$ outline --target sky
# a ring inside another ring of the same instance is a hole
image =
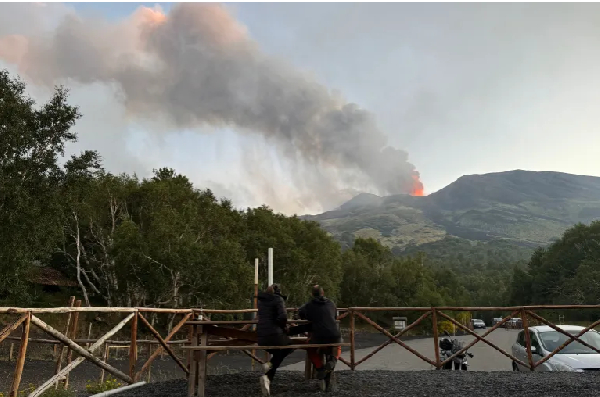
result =
[[[286,68],[300,73],[369,112],[390,145],[406,151],[424,185],[425,194],[433,193],[465,174],[479,174],[516,169],[545,170],[600,176],[599,146],[600,104],[600,28],[595,17],[600,9],[599,4],[420,3],[228,3],[224,6],[262,53],[285,64]],[[188,125],[164,122],[158,134],[157,122],[119,105],[120,87],[101,78],[69,81],[73,103],[79,105],[84,116],[76,127],[81,139],[68,150],[98,149],[110,172],[135,172],[145,177],[155,168],[168,166],[189,177],[197,187],[213,189],[218,196],[230,197],[238,207],[265,204],[285,213],[314,213],[329,209],[335,201],[318,199],[337,170],[323,176],[311,166],[312,158],[281,154],[288,146],[237,125]],[[168,17],[174,3],[72,3],[64,4],[4,3],[0,5],[0,66],[29,79],[26,72],[3,48],[1,38],[16,34],[34,37],[44,31],[53,31],[69,13],[98,22],[99,28],[126,20],[141,6],[157,9]],[[35,99],[47,98],[51,84],[31,83],[28,90]],[[334,189],[347,187],[355,193],[368,184],[347,178]]]

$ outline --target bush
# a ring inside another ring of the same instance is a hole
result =
[[[108,379],[103,382],[96,382],[88,381],[86,385],[86,391],[92,394],[95,394],[118,388],[124,385],[117,380],[109,377]]]

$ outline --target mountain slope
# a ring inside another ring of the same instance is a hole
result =
[[[600,218],[600,178],[555,172],[516,171],[464,176],[437,192],[425,197],[415,197],[403,195],[380,197],[369,194],[360,194],[344,204],[337,210],[303,218],[317,221],[345,245],[350,245],[355,237],[374,237],[397,252],[411,252],[420,247],[424,248],[445,245],[453,238],[466,239],[471,245],[486,244],[490,247],[509,243],[514,246],[533,247],[546,244],[557,238],[569,227],[578,222],[588,223]]]

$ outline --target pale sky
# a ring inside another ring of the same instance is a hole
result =
[[[406,150],[420,174],[428,195],[464,175],[518,169],[555,171],[600,176],[600,111],[600,4],[578,4],[372,3],[233,3],[226,6],[263,51],[312,76],[316,81],[371,112],[393,146]],[[169,132],[162,135],[148,132],[146,121],[133,119],[117,104],[118,88],[101,82],[92,84],[74,83],[71,87],[72,102],[80,106],[84,116],[77,127],[81,141],[68,150],[99,149],[108,171],[147,174],[154,168],[168,166],[190,177],[197,187],[211,187],[218,196],[228,196],[239,206],[267,204],[281,212],[320,212],[320,204],[305,197],[308,185],[298,188],[296,179],[290,179],[296,164],[281,156],[276,147],[257,135],[216,128]],[[69,11],[113,24],[128,17],[140,6],[155,7],[156,3],[74,3],[64,4],[0,3],[0,37],[17,34],[26,35],[52,30]],[[0,67],[18,73],[19,67],[3,56],[0,46]],[[30,85],[31,94],[40,99],[47,97],[47,89]],[[261,159],[251,171],[243,159]],[[159,3],[167,17],[172,4]],[[297,189],[304,189],[303,200],[297,198]],[[261,182],[251,176],[262,175]]]

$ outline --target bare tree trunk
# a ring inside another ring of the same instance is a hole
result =
[[[77,279],[80,287],[84,296],[84,301],[85,299],[86,306],[90,307],[89,297],[88,296],[87,291],[83,283],[81,276],[82,269],[81,268],[81,249],[80,228],[77,213],[73,212],[74,217],[76,224],[76,238],[77,254],[76,259]]]

